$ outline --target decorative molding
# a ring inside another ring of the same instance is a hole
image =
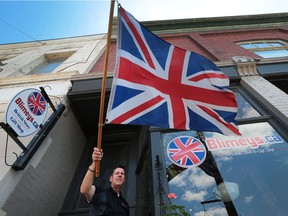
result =
[[[235,63],[236,63],[237,70],[240,76],[252,76],[259,75],[259,74],[256,67],[256,61],[253,59],[249,57],[245,56],[235,56],[232,58]]]
[[[79,74],[78,71],[72,71],[68,72],[55,73],[43,74],[37,74],[21,76],[12,77],[8,77],[0,79],[0,87],[2,86],[15,85],[15,86],[19,85],[36,83],[40,83],[44,82],[53,81],[70,80],[73,75],[75,75]]]
[[[275,13],[271,14],[250,15],[240,16],[219,17],[205,18],[194,18],[182,19],[166,20],[144,21],[139,22],[148,29],[158,35],[180,33],[199,32],[203,32],[219,30],[219,31],[236,30],[251,28],[252,31],[255,28],[271,28],[276,29],[284,26],[288,24],[287,17],[288,17],[288,13]],[[112,33],[113,34],[112,38],[115,38],[117,31],[117,20],[116,16],[113,20]]]
[[[282,30],[273,28],[271,29],[260,29],[254,30],[256,29],[246,30],[248,29],[244,30],[238,29],[237,30],[229,31],[223,29],[223,33],[222,31],[218,32],[204,33],[200,33],[201,36],[204,37],[224,36],[231,35],[241,35],[254,34],[265,33],[282,32],[280,31]]]

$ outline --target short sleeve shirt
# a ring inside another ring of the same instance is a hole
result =
[[[90,216],[117,216],[129,216],[129,206],[126,200],[122,197],[121,192],[119,196],[117,194],[112,188],[111,186],[105,189],[100,187],[96,187],[96,191],[92,198],[90,202],[93,206],[90,212]]]

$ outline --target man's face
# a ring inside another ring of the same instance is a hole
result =
[[[113,173],[110,177],[110,181],[112,185],[117,186],[121,186],[125,181],[125,170],[121,168],[116,168]]]

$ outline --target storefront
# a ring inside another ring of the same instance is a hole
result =
[[[168,131],[164,132],[156,131],[151,133],[152,146],[161,145],[152,148],[152,159],[159,157],[160,172],[157,168],[157,162],[155,162],[154,176],[160,173],[160,178],[154,180],[154,188],[156,199],[155,203],[156,209],[155,215],[165,215],[162,207],[170,203],[176,206],[184,206],[187,213],[194,216],[203,215],[285,215],[288,210],[285,197],[287,192],[286,185],[288,162],[288,151],[287,134],[279,122],[254,100],[243,93],[241,89],[235,89],[239,110],[236,118],[239,122],[239,128],[242,136],[236,137],[225,136],[215,133],[188,131]],[[187,145],[192,147],[193,151],[186,149]]]

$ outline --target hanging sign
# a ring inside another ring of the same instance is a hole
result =
[[[167,146],[167,154],[172,163],[183,168],[196,167],[203,163],[206,157],[206,149],[204,145],[197,139],[193,137],[189,136],[179,136],[171,140]]]
[[[6,111],[6,123],[10,125],[10,126],[17,134],[17,135],[21,137],[28,136],[37,131],[40,127],[40,126],[45,120],[47,114],[48,108],[47,104],[43,96],[39,90],[30,88],[22,91],[17,94],[11,101]]]

